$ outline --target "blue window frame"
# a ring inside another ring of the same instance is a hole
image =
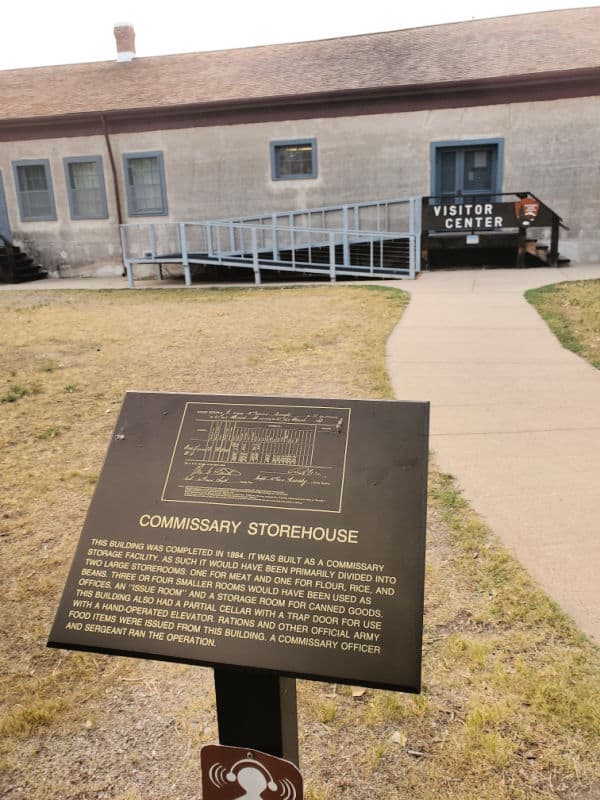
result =
[[[317,146],[316,139],[302,139],[275,141],[271,142],[270,150],[271,154],[271,168],[272,180],[286,180],[313,179],[317,177]]]
[[[128,205],[128,212],[130,216],[145,216],[168,215],[166,186],[163,153],[158,151],[123,154],[124,171]]]
[[[108,214],[102,157],[98,156],[82,156],[64,158],[65,175],[71,220],[95,219],[106,219]]]
[[[435,142],[431,144],[431,194],[435,196],[455,197],[484,196],[492,196],[502,191],[503,164],[503,139],[481,139],[477,140],[466,140]]]
[[[57,219],[50,166],[47,159],[13,161],[13,172],[20,217],[22,221],[40,221]]]

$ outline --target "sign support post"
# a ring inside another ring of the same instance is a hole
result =
[[[236,670],[219,667],[214,669],[219,740],[222,745],[244,747],[262,751],[297,764],[299,759],[298,749],[296,683],[295,679],[243,670]]]

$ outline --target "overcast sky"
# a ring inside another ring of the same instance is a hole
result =
[[[255,45],[316,39],[428,25],[469,19],[564,8],[599,6],[600,2],[570,2],[566,0],[501,0],[492,3],[481,0],[360,0],[306,0],[284,3],[280,0],[166,0],[51,0],[3,0],[0,21],[2,41],[0,48],[0,69],[103,60],[111,60],[116,53],[112,30],[114,23],[131,22],[135,27],[137,56],[143,56],[251,46]]]

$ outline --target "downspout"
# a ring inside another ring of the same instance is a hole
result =
[[[120,227],[123,223],[121,199],[113,151],[106,122],[105,116],[101,114],[100,118],[102,123],[103,132],[110,163],[114,189],[114,194],[119,230],[118,240],[122,258],[122,263],[125,264],[125,255],[123,248],[120,232]],[[125,269],[123,269],[122,276],[126,275]]]

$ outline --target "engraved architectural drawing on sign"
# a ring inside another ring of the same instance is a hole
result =
[[[185,408],[163,490],[162,501],[189,502],[339,512],[341,508],[351,408],[188,402]]]

